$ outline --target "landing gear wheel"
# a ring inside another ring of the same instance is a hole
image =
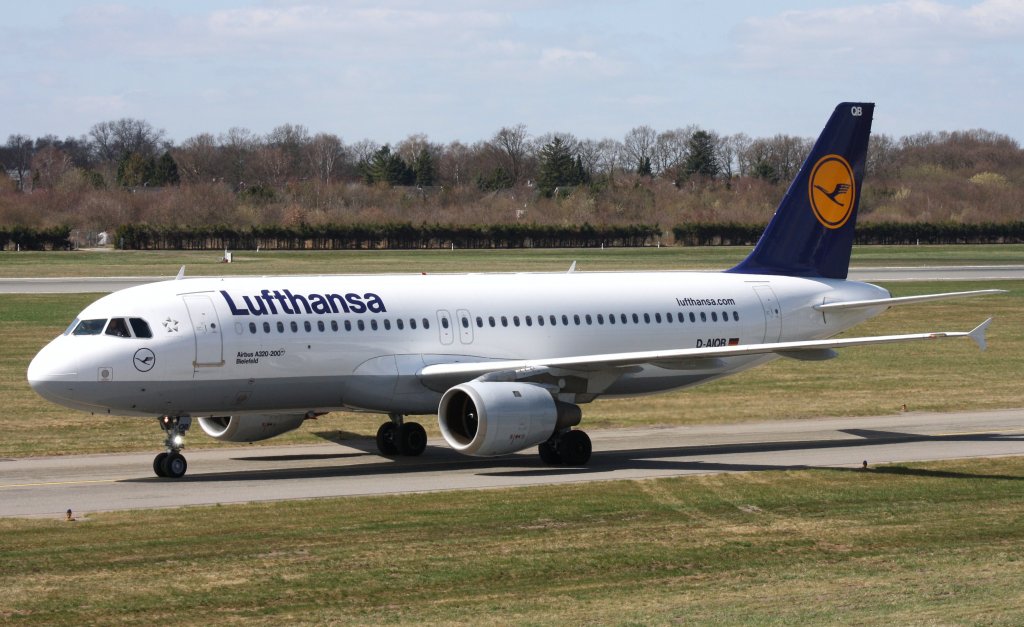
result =
[[[155,456],[153,463],[153,469],[155,473],[158,477],[166,477],[164,469],[164,464],[168,454],[167,452],[162,452]]]
[[[163,460],[162,467],[165,476],[169,478],[178,479],[185,475],[187,468],[187,463],[183,455],[175,451],[167,453],[167,457]]]
[[[574,430],[564,433],[561,437],[558,444],[557,451],[564,464],[571,466],[580,466],[584,465],[589,461],[592,451],[592,446],[590,438],[585,432],[578,430]]]
[[[398,451],[401,455],[408,456],[420,456],[424,451],[427,444],[427,435],[425,430],[421,424],[414,422],[408,422],[399,427],[396,434],[397,446]]]
[[[538,446],[538,450],[541,460],[546,464],[551,466],[562,465],[562,459],[555,444],[550,439],[549,441],[542,443]]]
[[[393,456],[397,455],[399,451],[396,439],[396,425],[392,422],[385,422],[379,426],[376,436],[376,444],[381,455],[386,456]]]

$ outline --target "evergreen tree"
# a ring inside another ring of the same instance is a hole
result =
[[[390,186],[399,185],[411,185],[415,180],[415,174],[399,155],[391,153],[389,145],[384,145],[373,155],[366,167],[364,176],[368,183],[385,183]]]
[[[118,185],[125,187],[134,187],[150,185],[154,177],[157,162],[152,158],[147,159],[138,153],[128,152],[119,160],[116,177]]]
[[[160,159],[156,161],[154,171],[154,176],[152,184],[157,186],[172,185],[178,185],[180,182],[180,177],[177,165],[175,161],[169,152],[164,152]]]
[[[711,134],[703,130],[698,130],[690,138],[684,170],[687,177],[696,175],[708,179],[717,177],[721,171],[715,151],[714,140]]]
[[[645,176],[649,177],[652,176],[652,168],[651,159],[645,156],[640,159],[637,170],[637,174],[641,176]]]
[[[576,165],[568,149],[560,137],[556,137],[542,148],[539,156],[540,162],[539,166],[538,187],[543,194],[550,197],[556,188],[560,186],[577,184],[576,175]]]
[[[415,185],[422,187],[428,187],[434,185],[435,179],[435,170],[430,152],[426,148],[422,148],[416,158],[412,168],[415,174]]]

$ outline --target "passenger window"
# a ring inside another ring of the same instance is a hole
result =
[[[632,315],[632,320],[634,324],[638,324],[639,322],[639,318],[638,314],[634,313]]]
[[[660,313],[656,313],[655,316],[655,321],[660,324],[662,321],[661,315]]]
[[[429,319],[425,318],[422,319],[422,324],[424,329],[429,330],[430,326]]]
[[[441,320],[441,324],[444,329],[448,329],[449,327],[449,323],[447,318],[442,316]]]
[[[733,311],[733,320],[738,322],[739,320],[738,311]]]
[[[555,315],[549,315],[549,321],[552,327],[553,326],[557,326],[557,319]]]
[[[694,312],[689,312],[689,319],[691,323],[696,321],[696,318]]]
[[[129,321],[135,337],[140,338],[152,338],[152,333],[148,323],[140,318],[130,318]]]
[[[581,322],[579,314],[575,314],[574,313],[573,318],[575,325],[579,326]]]
[[[461,319],[462,328],[467,329],[470,325],[469,321],[467,317],[463,316]]]
[[[508,326],[508,320],[506,316],[501,316],[500,321],[501,319],[501,324],[504,328]]]
[[[331,330],[335,332],[339,331],[338,330],[338,325],[336,320],[332,320],[330,324],[331,326]]]
[[[276,324],[278,333],[283,333],[284,331],[284,326],[283,322],[279,321]]]
[[[290,324],[290,328],[293,333],[298,332],[298,326],[296,322],[291,320]]]
[[[588,325],[592,325],[592,317],[590,314],[586,314],[585,316],[585,320],[587,324]]]
[[[257,332],[257,326],[255,322],[250,322],[248,326],[251,334],[256,334]]]
[[[620,313],[620,322],[623,324],[627,324],[627,318],[626,314],[622,313],[621,315]]]
[[[411,318],[409,322],[410,326],[410,328],[414,330],[417,328],[417,324],[414,318]]]
[[[263,325],[263,329],[264,333],[268,333],[268,335],[271,331],[271,327],[269,322],[264,322]]]
[[[706,322],[707,321],[707,317],[706,313],[702,311],[701,313],[700,311],[700,317],[702,322]]]
[[[357,327],[359,331],[363,331],[365,330],[365,326],[364,321],[360,319],[360,320],[357,321]]]
[[[476,324],[477,328],[483,328],[483,321],[481,317],[477,315],[476,320]]]
[[[370,323],[371,329],[375,331],[378,330],[378,324],[376,319],[374,319],[370,321]]]
[[[521,326],[520,325],[520,318],[516,315],[517,316],[513,316],[513,324],[517,327]]]
[[[713,322],[717,322],[718,320],[717,312],[711,312],[711,317]]]
[[[561,317],[562,322],[564,326],[568,326],[569,323],[567,315],[563,314]]]
[[[614,314],[610,314],[608,318],[609,324],[615,325],[615,316]]]
[[[390,320],[386,319],[383,322],[384,328],[385,330],[389,330],[391,329],[391,325]]]
[[[112,318],[107,326],[105,333],[106,335],[118,337],[130,337],[130,333],[127,324],[123,318]]]
[[[537,322],[539,326],[543,326],[545,325],[545,321],[543,315],[539,315],[537,318]]]
[[[325,325],[323,321],[318,319],[317,324],[318,331],[323,332],[325,331]]]
[[[404,330],[404,323],[403,319],[400,318],[396,320],[396,322],[398,330]]]
[[[304,321],[304,329],[307,333],[312,331],[311,323],[308,321]]]
[[[527,326],[532,326],[532,317],[528,315],[526,316],[525,317],[525,321]]]
[[[496,326],[496,322],[494,317],[493,316],[489,316],[488,321],[490,327],[494,327]]]
[[[646,324],[650,324],[651,319],[649,314],[648,313],[644,313],[643,315],[644,321]]]
[[[352,329],[351,321],[345,319],[344,323],[344,327],[346,331],[351,331]]]

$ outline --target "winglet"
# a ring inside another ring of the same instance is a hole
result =
[[[183,264],[179,270],[175,278],[175,280],[181,280],[185,275],[185,267]]]
[[[986,350],[986,342],[985,333],[993,318],[990,317],[967,334],[978,346],[981,351]]]
[[[574,260],[571,265],[567,273],[574,273],[576,269],[577,262]]]

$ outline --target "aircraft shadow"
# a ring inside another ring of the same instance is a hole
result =
[[[859,437],[850,439],[789,441],[645,448],[594,452],[588,465],[584,467],[545,466],[535,455],[512,455],[494,458],[475,458],[462,456],[445,447],[429,446],[423,456],[415,458],[384,458],[377,456],[373,439],[361,438],[344,441],[344,445],[366,453],[255,456],[232,458],[238,461],[312,461],[372,456],[364,463],[296,468],[242,470],[188,475],[174,482],[198,482],[265,481],[317,478],[401,475],[432,472],[444,469],[459,470],[478,469],[481,476],[535,478],[606,473],[619,470],[656,470],[702,472],[706,473],[798,470],[817,467],[800,464],[777,464],[722,462],[672,458],[689,457],[706,457],[743,453],[764,453],[882,445],[898,443],[956,441],[969,442],[1002,441],[1024,441],[1024,436],[999,434],[929,435],[855,429],[841,431]],[[1024,477],[932,471],[897,467],[871,468],[870,472],[945,478],[1024,480]],[[125,482],[158,482],[167,480],[154,477],[126,479]],[[823,467],[830,470],[864,472],[861,468]]]

